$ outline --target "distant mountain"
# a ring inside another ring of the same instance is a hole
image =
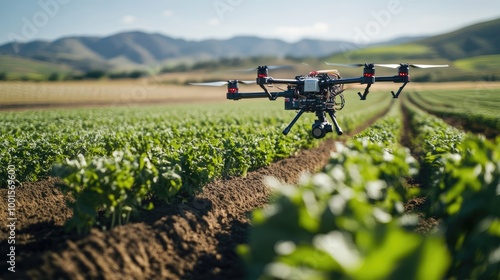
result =
[[[274,57],[295,57],[299,58],[310,57],[324,59],[329,56],[328,60],[341,62],[342,60],[357,61],[421,61],[425,60],[446,62],[480,56],[500,54],[500,37],[497,32],[500,28],[500,19],[498,19],[469,26],[453,32],[433,37],[401,37],[387,42],[361,46],[345,41],[333,41],[306,39],[293,43],[275,39],[267,39],[250,36],[240,36],[225,40],[211,40],[195,41],[173,38],[158,33],[126,32],[104,37],[66,37],[51,42],[35,41],[24,43],[10,43],[0,46],[0,63],[16,61],[46,69],[58,65],[68,69],[84,71],[99,69],[109,71],[136,69],[146,65],[164,65],[168,63],[187,62],[215,60],[223,58]],[[478,64],[477,60],[461,63]],[[43,67],[43,62],[51,66]]]
[[[429,36],[407,36],[403,37],[399,37],[388,41],[386,41],[379,43],[373,44],[376,45],[397,45],[414,42],[419,40],[423,40],[424,39],[429,38]]]
[[[156,33],[152,34],[141,32],[125,32],[106,37],[68,37],[56,40],[52,42],[36,41],[25,43],[11,43],[0,46],[0,56],[12,56],[45,62],[67,65],[78,70],[102,69],[104,70],[132,68],[144,65],[162,64],[173,60],[178,61],[209,60],[232,57],[239,57],[243,58],[268,56],[277,57],[291,56],[296,57],[322,57],[332,54],[356,48],[355,44],[344,41],[332,41],[307,39],[294,43],[288,43],[282,40],[245,36],[236,37],[226,40],[214,40],[192,41],[176,39]]]
[[[178,60],[186,59],[195,60],[204,60],[217,59],[225,57],[283,56],[293,56],[297,57],[310,56],[318,57],[353,48],[353,44],[341,41],[303,40],[293,44],[274,39],[264,39],[256,37],[237,37],[226,40],[189,41],[181,39],[176,39],[159,34],[151,34],[140,32],[126,32],[102,38],[94,37],[68,37],[51,42],[37,41],[25,43],[11,43],[0,46],[0,55],[16,56],[54,63],[66,64],[80,70],[97,69],[108,69],[128,67],[143,65],[161,64],[173,59]]]

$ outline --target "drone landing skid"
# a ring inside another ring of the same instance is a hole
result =
[[[316,115],[318,118],[312,126],[312,130],[311,130],[313,137],[319,139],[325,137],[326,133],[333,132],[332,124],[329,123],[326,118],[325,111],[317,110]],[[288,126],[284,129],[282,133],[287,136],[293,126],[306,110],[302,109],[297,114]],[[327,110],[328,113],[332,120],[338,135],[342,135],[343,132],[338,123],[335,115],[333,110]]]
[[[396,94],[395,92],[394,94],[394,91],[391,91],[393,98],[398,98],[400,94],[408,82],[405,82],[399,89]]]

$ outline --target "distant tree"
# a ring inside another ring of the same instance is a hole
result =
[[[104,77],[105,75],[106,77],[106,72],[102,70],[91,70],[87,72],[86,73],[84,77],[84,78],[89,79],[99,79]]]
[[[54,72],[48,76],[47,80],[50,81],[58,81],[60,80],[60,76],[59,73],[55,72]]]
[[[182,72],[186,72],[191,70],[191,67],[183,63],[182,64],[178,64],[174,66],[167,66],[161,69],[160,72],[161,73],[171,73]]]
[[[125,72],[113,72],[115,73],[109,73],[108,76],[110,79],[121,79],[126,78],[128,74]]]
[[[7,74],[4,72],[0,72],[0,81],[4,81],[7,80]]]
[[[143,71],[137,70],[135,71],[133,71],[127,75],[129,76],[127,77],[135,79],[144,76],[145,73]]]

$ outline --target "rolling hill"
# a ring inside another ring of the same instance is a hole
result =
[[[413,76],[422,81],[482,80],[500,80],[500,38],[497,33],[500,28],[500,19],[497,19],[472,25],[449,33],[401,44],[390,46],[378,46],[354,49],[341,53],[334,54],[325,58],[325,61],[343,63],[375,62],[382,63],[401,63],[405,62],[416,63],[450,64],[452,71],[440,69],[425,71]],[[354,74],[353,70],[348,69],[343,73]],[[380,69],[380,73],[389,73],[384,69]]]
[[[181,39],[176,39],[159,34],[152,34],[141,32],[126,32],[102,38],[96,37],[72,37],[62,38],[52,42],[37,41],[25,43],[11,43],[0,46],[0,55],[33,59],[46,62],[65,64],[79,70],[100,69],[124,69],[137,67],[143,65],[163,64],[169,61],[213,60],[226,57],[286,56],[294,56],[298,57],[309,56],[323,56],[346,49],[353,48],[354,44],[340,41],[303,40],[296,43],[288,43],[284,41],[273,39],[265,39],[256,37],[242,36],[224,40],[189,41]]]
[[[500,19],[484,22],[466,27],[453,32],[429,38],[416,42],[430,47],[441,57],[453,60],[477,56],[485,55],[500,54],[500,38],[499,34],[500,26]]]
[[[240,36],[225,40],[214,40],[192,41],[173,38],[158,33],[125,32],[105,37],[66,37],[51,42],[35,41],[24,43],[11,43],[0,46],[0,72],[8,73],[13,72],[23,74],[44,74],[51,69],[57,72],[83,72],[92,70],[115,71],[129,71],[149,65],[162,65],[180,63],[191,63],[197,61],[212,61],[224,58],[277,57],[315,58],[318,62],[327,61],[343,63],[356,62],[379,62],[392,63],[407,62],[430,63],[452,63],[460,73],[475,71],[495,71],[495,67],[500,61],[500,38],[497,34],[500,29],[500,19],[497,19],[473,25],[442,35],[431,37],[403,37],[385,43],[368,46],[360,46],[343,41],[304,40],[294,43],[288,43],[282,40],[245,36]],[[488,67],[482,67],[485,62]]]
[[[497,31],[500,30],[500,19],[490,21],[481,23],[466,27],[453,32],[432,37],[392,46],[379,46],[350,50],[346,52],[333,55],[327,59],[339,60],[343,62],[350,60],[384,61],[388,59],[395,61],[421,59],[427,60],[452,61],[476,56],[500,54],[500,38]]]

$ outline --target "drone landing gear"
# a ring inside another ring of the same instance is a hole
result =
[[[333,132],[332,124],[329,123],[326,118],[325,111],[316,111],[316,115],[318,118],[312,126],[312,133],[313,137],[319,139],[325,137],[326,133]],[[306,110],[302,109],[297,114],[288,126],[284,129],[282,133],[287,136],[293,126],[305,111]],[[343,132],[338,123],[335,115],[333,110],[327,110],[327,111],[332,120],[338,135],[342,135]]]
[[[393,98],[398,98],[400,94],[408,82],[405,82],[399,89],[396,94],[395,92],[394,94],[394,91],[391,91]]]
[[[290,123],[283,131],[282,133],[285,135],[287,135],[290,131],[293,126],[296,122],[301,116],[305,111],[304,109],[301,109]]]
[[[367,84],[367,85],[362,95],[362,93],[361,92],[358,92],[359,97],[360,95],[360,100],[366,100],[366,98],[369,92],[370,86],[371,88],[371,84]]]

